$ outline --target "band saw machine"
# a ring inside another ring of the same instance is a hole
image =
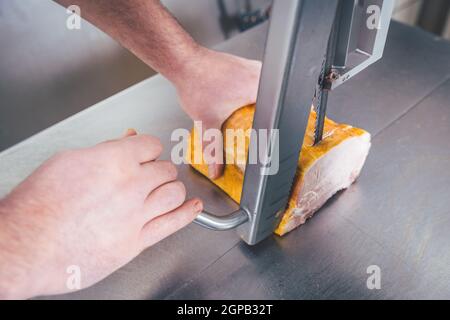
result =
[[[239,235],[247,244],[254,245],[271,234],[279,222],[280,216],[287,204],[291,189],[290,183],[294,178],[301,146],[298,142],[303,140],[313,99],[317,117],[314,136],[315,143],[321,142],[329,92],[346,82],[382,57],[394,6],[394,0],[274,0],[265,50],[262,72],[253,124],[253,129],[277,130],[279,137],[276,143],[269,143],[258,153],[267,155],[268,162],[262,163],[247,163],[241,200],[239,209],[226,216],[220,216],[204,211],[194,220],[198,225],[214,230],[227,230],[236,228]],[[278,152],[279,172],[273,175],[262,174],[267,167],[271,166],[270,157],[274,152]],[[250,144],[258,143],[251,138]]]

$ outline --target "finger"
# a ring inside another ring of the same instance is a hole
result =
[[[175,181],[177,177],[177,171],[176,166],[172,163],[168,161],[152,161],[141,165],[141,169],[142,173],[140,175],[141,181],[147,195],[159,187],[169,182]]]
[[[123,138],[125,138],[137,135],[137,133],[135,129],[131,128],[127,129],[127,130],[124,135]]]
[[[186,191],[185,187],[183,183],[179,181],[175,181],[163,185],[153,190],[146,200],[144,205],[145,211],[144,220],[145,218],[145,223],[159,216],[169,212],[177,208],[183,204],[186,198]]]
[[[224,161],[223,146],[223,140],[221,131],[217,129],[219,136],[214,136],[208,137],[205,133],[203,144],[203,157],[205,162],[208,166],[208,175],[210,179],[217,179],[222,175],[224,166],[223,165]]]
[[[125,152],[129,152],[131,156],[135,159],[140,163],[143,163],[155,160],[160,156],[164,148],[158,138],[147,135],[141,134],[137,135],[128,136],[116,142],[125,148]]]
[[[214,180],[219,178],[219,177],[223,175],[224,169],[224,165],[222,164],[209,164],[208,167],[208,174],[209,178]]]
[[[137,135],[137,133],[135,129],[129,128],[131,129],[127,129],[127,130],[120,138],[116,139],[112,139],[103,141],[98,144],[100,145],[105,144],[109,144],[111,143],[120,141],[122,139],[132,136]]]
[[[158,242],[184,227],[193,221],[198,214],[203,210],[203,205],[200,199],[193,199],[186,202],[178,208],[164,215],[160,216],[149,222],[144,226],[141,232],[141,238],[142,248],[144,249]]]

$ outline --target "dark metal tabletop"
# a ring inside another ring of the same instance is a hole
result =
[[[450,43],[417,29],[392,23],[384,58],[332,93],[328,110],[332,119],[364,128],[372,133],[372,148],[359,180],[347,190],[336,195],[307,224],[283,237],[272,236],[256,246],[246,246],[233,231],[212,232],[192,224],[144,252],[130,263],[93,287],[57,298],[106,299],[256,299],[367,298],[450,298]],[[43,161],[57,150],[88,145],[120,135],[129,127],[159,136],[166,146],[166,159],[170,151],[170,134],[174,128],[191,128],[191,122],[180,110],[173,87],[162,77],[155,76],[54,126],[0,154],[0,196],[4,195]],[[209,210],[225,213],[237,206],[220,191],[185,165],[179,170],[190,195],[202,196]],[[224,43],[219,49],[251,58],[262,58],[267,25],[262,25]],[[373,290],[367,288],[367,267],[377,265],[381,271],[381,288]]]

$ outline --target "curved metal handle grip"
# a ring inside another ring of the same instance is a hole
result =
[[[198,215],[194,222],[199,225],[206,228],[217,231],[223,231],[233,229],[246,222],[250,219],[246,211],[242,209],[240,209],[226,216],[217,216],[212,214],[205,211]]]

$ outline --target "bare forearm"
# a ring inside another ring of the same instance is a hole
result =
[[[4,201],[0,201],[0,299],[11,299],[26,298],[27,296],[26,292],[27,278],[29,274],[30,266],[27,261],[27,258],[23,251],[22,241],[22,237],[27,235],[22,232],[17,232],[16,224],[9,219],[10,213],[9,209],[4,203]],[[30,286],[29,291],[33,290],[34,283],[30,282],[27,285]]]
[[[201,52],[201,47],[183,29],[158,0],[55,0],[66,7],[74,4],[80,7],[82,17],[94,24],[119,42],[147,64],[174,82],[178,81],[186,68],[196,60]]]

